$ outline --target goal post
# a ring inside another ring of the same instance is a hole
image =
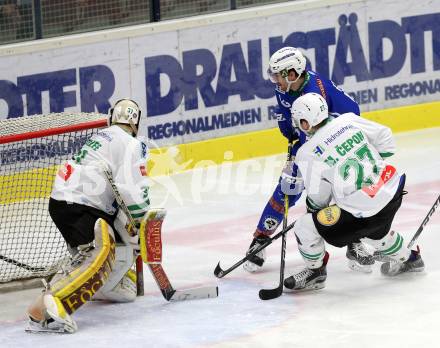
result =
[[[91,135],[99,129],[107,126],[107,115],[96,113],[69,113],[65,112],[0,120],[0,285],[13,281],[48,276],[57,270],[68,254],[64,240],[49,216],[48,203],[55,175],[60,165],[77,153]]]

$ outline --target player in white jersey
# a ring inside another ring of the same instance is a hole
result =
[[[292,118],[295,125],[305,132],[310,139],[297,151],[296,162],[302,175],[307,196],[306,202],[309,212],[298,219],[294,227],[300,253],[305,261],[306,267],[301,271],[285,279],[284,286],[288,289],[296,291],[301,290],[320,289],[325,286],[326,274],[326,264],[329,256],[325,249],[324,241],[337,247],[342,247],[355,240],[359,240],[374,247],[382,257],[386,257],[388,261],[381,265],[381,270],[384,275],[391,276],[405,272],[416,272],[423,271],[424,267],[419,248],[412,250],[405,247],[402,236],[398,233],[390,230],[394,216],[401,204],[406,174],[399,174],[395,167],[386,162],[385,158],[395,153],[395,145],[390,129],[382,125],[362,118],[352,113],[346,113],[334,119],[329,118],[327,103],[321,96],[315,93],[309,93],[297,99],[292,106]]]
[[[111,172],[115,184],[136,223],[140,221],[149,208],[149,203],[146,169],[147,146],[136,138],[141,115],[141,111],[137,103],[129,99],[121,99],[109,111],[109,127],[92,136],[75,156],[58,170],[49,204],[49,213],[66,242],[72,257],[68,265],[55,275],[43,292],[28,309],[29,325],[26,331],[75,332],[78,327],[70,315],[91,298],[121,302],[135,301],[136,293],[136,274],[131,270],[135,256],[134,250],[138,248],[138,237],[132,235],[133,228],[127,224],[127,218],[121,210],[117,210],[113,191],[104,171]]]

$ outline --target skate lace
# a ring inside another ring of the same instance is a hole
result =
[[[68,263],[62,266],[61,265],[62,272],[66,274],[70,273],[73,270],[79,265],[84,262],[85,259],[91,256],[90,251],[94,248],[91,246],[85,248],[79,249],[77,253],[73,256],[68,258]]]
[[[362,243],[355,243],[354,242],[352,250],[358,258],[359,257],[363,258],[367,258],[371,257],[371,256]]]
[[[298,283],[304,284],[309,276],[313,274],[313,272],[311,269],[305,268],[303,270],[298,273],[294,275],[295,281]]]

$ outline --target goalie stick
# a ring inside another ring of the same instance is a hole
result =
[[[101,163],[102,168],[111,187],[118,205],[124,212],[128,218],[132,227],[135,228],[135,222],[129,211],[129,210],[122,198],[116,185],[114,182],[112,174],[108,169],[105,163]],[[136,280],[137,296],[144,296],[143,266],[141,256],[142,255],[137,255],[135,264],[136,270]]]
[[[295,222],[293,222],[293,223],[289,225],[284,229],[271,238],[268,239],[262,244],[257,248],[240,260],[230,267],[224,270],[221,267],[219,262],[216,267],[214,271],[214,275],[218,278],[222,278],[223,277],[237,268],[241,265],[259,252],[264,249],[271,244],[276,240],[285,234],[294,227]]]
[[[150,270],[164,298],[168,301],[181,301],[195,299],[213,298],[218,296],[218,287],[214,286],[194,288],[183,290],[175,290],[172,286],[161,264],[148,264]],[[111,172],[104,165],[103,169],[108,180],[111,186],[117,202],[118,204],[127,216],[130,221],[131,226],[135,226],[134,220],[128,208],[122,198],[113,180]],[[144,293],[142,260],[141,255],[138,255],[136,259],[137,286],[138,296],[142,296]],[[164,220],[165,214],[154,214],[155,218]],[[138,263],[141,266],[138,268]],[[159,225],[161,229],[161,224],[159,224]]]
[[[280,270],[280,279],[278,287],[271,289],[261,289],[259,292],[259,296],[261,300],[268,300],[277,298],[281,296],[283,291],[284,283],[285,260],[286,250],[286,238],[284,233],[282,239],[281,253]],[[284,230],[287,226],[288,213],[289,205],[289,197],[286,193],[284,196],[284,207],[283,226]],[[291,152],[293,144],[290,142],[288,146],[288,151],[287,160],[288,162],[292,160],[292,154]]]

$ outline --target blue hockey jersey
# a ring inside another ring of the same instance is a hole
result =
[[[305,80],[301,87],[296,91],[284,92],[277,87],[275,92],[278,104],[278,109],[276,112],[278,115],[278,125],[281,132],[290,142],[298,138],[301,144],[306,141],[306,136],[301,130],[293,128],[291,117],[291,107],[294,101],[299,97],[307,93],[314,92],[319,94],[324,97],[328,105],[330,115],[336,117],[342,114],[350,112],[360,115],[359,106],[352,98],[330,80],[322,78],[316,73],[310,70],[306,72]]]

